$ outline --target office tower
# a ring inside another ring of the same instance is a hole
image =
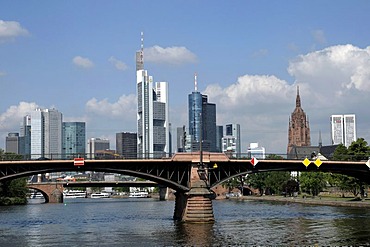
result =
[[[350,114],[348,115],[331,115],[330,119],[331,125],[331,132],[332,144],[334,145],[338,144],[342,144],[346,146],[347,147],[349,147],[354,140],[355,142],[357,138],[356,135],[356,123],[355,116],[354,114]]]
[[[8,136],[6,138],[6,147],[5,149],[7,153],[10,153],[19,154],[20,143],[19,140],[19,133],[8,133]]]
[[[223,132],[223,126],[216,126],[216,152],[222,152],[222,139],[224,135]]]
[[[127,159],[136,159],[137,157],[137,133],[122,132],[120,133],[116,133],[116,153],[123,157]]]
[[[85,157],[86,147],[86,127],[85,122],[63,122],[62,127],[63,131],[62,132],[62,148],[63,158],[68,159],[74,158],[77,157]]]
[[[55,109],[37,109],[31,113],[31,157],[34,159],[41,158],[56,159],[60,159],[62,152],[62,114]]]
[[[138,157],[145,158],[162,157],[169,153],[170,148],[169,135],[169,125],[168,118],[169,120],[168,93],[168,82],[156,82],[153,88],[153,77],[148,75],[148,71],[144,69],[143,35],[142,37],[141,50],[136,53],[137,92],[138,103],[137,114],[137,147]]]
[[[227,124],[225,127],[225,134],[222,138],[222,152],[234,153],[233,154],[234,157],[241,157],[241,146],[240,129],[240,125],[238,124]]]
[[[287,152],[289,154],[291,150],[294,146],[309,146],[311,145],[310,140],[310,131],[308,118],[305,113],[301,107],[301,101],[299,93],[299,87],[297,86],[296,106],[295,109],[291,115],[289,119],[288,139],[288,143]]]
[[[25,158],[30,158],[31,152],[31,116],[29,115],[27,115],[23,118],[23,122],[21,123],[20,130],[20,155],[21,153],[24,157]]]
[[[188,108],[189,130],[189,134],[191,142],[191,151],[200,151],[200,141],[202,141],[202,151],[216,151],[216,105],[208,102],[208,98],[207,95],[203,95],[197,91],[197,77],[195,74],[195,91],[188,95]]]
[[[185,152],[186,138],[186,134],[187,136],[185,125],[182,127],[178,127],[177,130],[177,152]]]
[[[259,147],[258,143],[250,143],[250,145],[247,152],[248,153],[248,157],[250,158],[254,157],[258,159],[265,159],[265,148],[263,147]]]
[[[88,140],[87,147],[87,151],[86,149],[88,159],[95,159],[97,155],[97,154],[110,149],[110,143],[108,139],[95,138],[91,138]]]

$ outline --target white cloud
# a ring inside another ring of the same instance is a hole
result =
[[[333,114],[346,114],[353,113],[357,115],[358,137],[370,138],[369,128],[370,116],[368,108],[370,104],[370,70],[370,47],[362,49],[351,45],[339,45],[330,47],[299,56],[289,64],[288,71],[295,81],[293,85],[274,76],[262,75],[248,75],[240,76],[236,82],[226,87],[222,87],[216,84],[208,86],[203,93],[208,95],[209,102],[216,103],[217,109],[217,124],[237,123],[241,124],[243,148],[244,152],[250,142],[259,142],[262,146],[266,147],[268,152],[285,152],[287,144],[287,134],[289,117],[295,107],[296,88],[299,84],[302,106],[310,121],[312,145],[317,145],[318,131],[322,131],[324,145],[330,145],[330,132],[329,117]]]
[[[173,64],[178,65],[188,63],[193,63],[197,62],[197,58],[195,54],[190,51],[185,47],[175,47],[177,46],[171,47],[163,48],[159,46],[152,46],[154,47],[146,48],[144,50],[144,60],[149,62],[158,63]]]
[[[322,90],[335,91],[336,95],[343,95],[351,89],[354,89],[358,91],[370,92],[370,72],[368,68],[370,68],[370,46],[364,49],[349,44],[347,45],[343,45],[333,46],[317,51],[309,53],[305,55],[301,55],[294,61],[290,62],[288,71],[297,81],[308,82],[314,88]]]
[[[123,71],[128,69],[128,66],[123,62],[119,60],[112,56],[107,60],[110,62],[110,63],[114,65],[116,69],[121,70]]]
[[[20,124],[24,116],[31,114],[31,112],[35,110],[38,106],[36,103],[32,102],[31,103],[27,102],[21,102],[17,105],[13,105],[8,108],[5,112],[0,115],[0,138],[1,140],[5,140],[5,138],[9,132],[19,132]]]
[[[6,76],[7,73],[3,71],[0,71],[0,77],[5,76]]]
[[[136,99],[136,95],[131,94],[129,95],[123,95],[119,98],[117,102],[111,103],[106,99],[99,101],[95,98],[90,99],[86,104],[86,108],[87,112],[93,114],[106,117],[104,118],[121,118],[127,116],[136,116],[136,105],[137,103]]]
[[[28,35],[29,33],[25,28],[21,27],[21,26],[18,22],[14,21],[6,21],[0,20],[0,42],[10,40],[20,36]]]
[[[76,65],[80,67],[86,68],[89,69],[87,68],[92,68],[94,65],[92,61],[87,58],[84,58],[80,56],[77,56],[73,58],[73,63]]]

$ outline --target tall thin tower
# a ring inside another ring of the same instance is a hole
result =
[[[136,52],[137,93],[138,104],[137,111],[137,152],[139,158],[163,157],[164,155],[169,153],[170,148],[169,135],[169,124],[168,117],[169,113],[168,102],[168,82],[157,82],[153,86],[153,77],[148,75],[148,71],[144,69],[144,36],[141,32],[141,46],[140,51]]]

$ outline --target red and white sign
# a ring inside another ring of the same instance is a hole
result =
[[[259,162],[254,156],[250,161],[250,162],[253,166],[257,165],[258,161]]]
[[[84,158],[74,158],[74,166],[83,166],[84,164]]]

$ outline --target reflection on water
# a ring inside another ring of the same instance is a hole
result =
[[[174,205],[174,201],[160,201],[151,198],[147,199],[67,199],[64,204],[31,204],[23,206],[0,207],[0,246],[9,246],[9,242],[14,246],[163,246],[191,246],[280,245],[370,245],[370,213],[370,209],[320,206],[312,206],[297,204],[274,203],[243,200],[235,200],[213,201],[214,211],[216,222],[209,224],[193,224],[176,222],[172,220]]]

